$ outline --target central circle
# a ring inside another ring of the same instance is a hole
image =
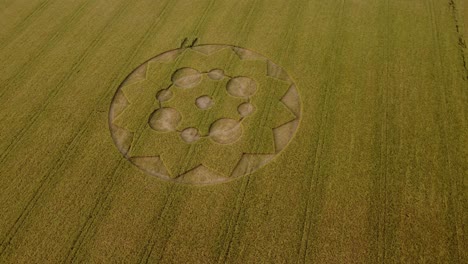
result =
[[[207,95],[205,95],[197,98],[195,103],[198,108],[204,110],[211,108],[214,104],[214,103],[211,97]]]
[[[195,128],[187,128],[183,130],[181,134],[181,137],[185,142],[190,143],[194,142],[200,139],[200,136],[197,129]]]

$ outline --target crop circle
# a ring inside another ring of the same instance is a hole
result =
[[[214,103],[213,99],[209,96],[208,95],[205,95],[198,97],[195,102],[198,108],[201,109],[205,110],[210,108],[212,107]]]
[[[183,140],[188,143],[192,143],[195,142],[200,139],[200,136],[198,130],[195,128],[187,128],[183,130],[180,135]]]
[[[241,124],[238,120],[230,119],[224,118],[226,119],[220,119],[216,121],[211,125],[209,133],[210,137],[216,142],[222,144],[228,144],[233,143],[241,137],[242,133],[242,128]]]
[[[284,69],[267,58],[253,51],[228,45],[202,45],[168,51],[150,59],[131,72],[118,88],[111,103],[109,114],[109,125],[114,143],[125,158],[146,173],[170,181],[189,184],[212,184],[226,182],[252,173],[271,161],[285,149],[297,130],[301,116],[301,103],[297,87]]]
[[[239,76],[241,77],[236,77],[231,79],[228,83],[227,86],[227,90],[230,95],[237,97],[246,98],[251,96],[255,93],[257,88],[256,87],[257,85],[253,79],[247,77]]]
[[[181,118],[180,114],[176,109],[172,108],[160,108],[156,110],[151,114],[148,122],[150,127],[155,130],[163,132],[176,131],[176,128]]]
[[[175,85],[182,88],[192,88],[199,84],[202,78],[202,76],[197,70],[190,68],[186,67],[188,68],[183,68],[176,70],[172,76],[172,80],[174,84]]]
[[[247,102],[248,103],[244,103],[238,106],[238,111],[241,116],[245,117],[253,113],[255,109],[255,108],[252,104]]]

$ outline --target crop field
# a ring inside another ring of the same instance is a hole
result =
[[[462,0],[151,0],[0,0],[0,263],[424,263],[468,263],[468,1]]]

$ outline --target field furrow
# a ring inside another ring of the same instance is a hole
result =
[[[64,19],[64,23],[62,23],[54,34],[28,58],[27,57],[27,61],[14,70],[14,74],[7,79],[2,81],[3,90],[0,94],[0,99],[5,99],[4,96],[7,92],[13,88],[20,86],[22,84],[21,82],[27,74],[31,74],[31,71],[35,70],[39,66],[42,61],[40,59],[47,55],[68,31],[71,27],[75,26],[80,19],[82,15],[86,15],[86,11],[89,5],[93,3],[90,1],[84,1],[71,14]],[[10,46],[14,44],[13,42]]]
[[[23,8],[19,10],[15,10],[16,12],[9,12],[15,14],[16,17],[21,19],[11,30],[7,31],[9,28],[2,28],[5,32],[5,36],[0,39],[0,50],[2,49],[12,41],[14,40],[16,36],[20,34],[26,28],[32,24],[35,20],[39,16],[45,11],[50,4],[51,4],[52,0],[45,0],[38,3],[32,8],[31,12],[24,17],[17,13],[19,11],[22,11]],[[4,14],[3,19],[7,19]]]

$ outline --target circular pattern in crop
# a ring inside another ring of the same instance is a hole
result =
[[[241,48],[227,45],[204,45],[195,47],[181,48],[163,53],[145,62],[132,72],[119,87],[112,101],[109,114],[109,123],[113,139],[119,151],[133,164],[147,173],[163,179],[182,183],[197,184],[210,184],[224,182],[252,173],[269,162],[286,147],[294,135],[299,123],[301,112],[300,98],[295,85],[284,69],[258,53]]]

